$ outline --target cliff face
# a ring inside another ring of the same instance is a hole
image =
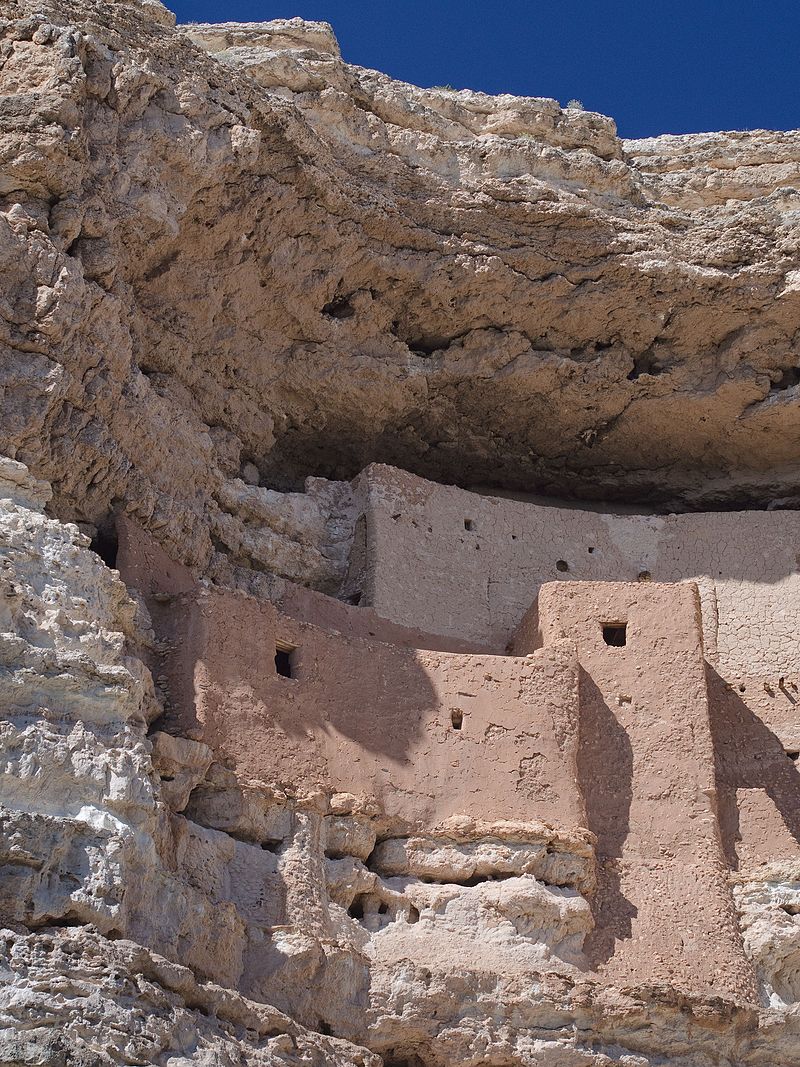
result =
[[[797,192],[800,146],[797,134],[756,132],[621,142],[610,119],[538,100],[414,88],[342,62],[329,30],[303,23],[172,29],[150,19],[154,5],[5,2],[3,10],[2,257],[4,276],[4,426],[7,449],[53,483],[56,513],[97,524],[115,509],[133,513],[190,562],[208,563],[216,546],[246,555],[247,500],[235,478],[298,490],[306,474],[349,479],[370,461],[387,462],[440,481],[688,506],[765,503],[797,494]],[[312,551],[316,514],[296,516],[288,503],[272,524]],[[306,558],[286,567],[307,576],[315,562]]]
[[[385,1067],[778,1064],[800,1063],[800,860],[794,516],[635,516],[542,508],[485,494],[540,494],[684,511],[797,505],[800,366],[800,134],[758,131],[621,141],[610,119],[538,99],[416,88],[343,62],[329,26],[301,21],[180,27],[158,1],[0,0],[0,922],[0,1064],[321,1064]],[[661,673],[643,685],[633,623],[628,673],[603,658],[648,596],[655,629],[679,603],[691,670],[670,669],[670,625],[646,653]],[[625,583],[599,615],[606,594],[565,590],[544,596],[561,614],[543,623],[535,596],[551,579]],[[580,599],[597,647],[562,625]],[[665,758],[672,744],[695,768],[689,777]],[[454,489],[374,466],[386,462]]]

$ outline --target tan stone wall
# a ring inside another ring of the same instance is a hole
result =
[[[365,602],[388,619],[435,633],[468,639],[503,650],[545,581],[634,581],[646,571],[656,581],[696,580],[701,594],[706,655],[725,673],[759,675],[784,674],[796,660],[800,639],[800,512],[739,512],[657,516],[605,514],[483,496],[453,487],[438,485],[388,467],[372,465],[355,482],[367,519],[367,565],[364,583]]]
[[[176,627],[181,636],[169,683],[175,714],[169,729],[205,742],[247,782],[276,784],[294,793],[322,789],[373,796],[391,818],[432,826],[456,814],[488,820],[540,820],[570,829],[585,823],[576,776],[578,733],[577,662],[573,644],[561,643],[524,659],[421,651],[353,638],[281,615],[272,605],[237,594],[216,593],[184,598],[175,607]],[[275,673],[275,644],[293,646],[291,679]]]

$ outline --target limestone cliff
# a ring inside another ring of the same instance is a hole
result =
[[[297,20],[179,27],[157,0],[0,0],[0,1064],[328,1064],[376,1067],[800,1065],[800,806],[797,611],[800,390],[800,133],[749,132],[621,141],[610,119],[543,100],[409,86],[343,61],[330,26]],[[529,503],[531,494],[592,502],[593,512]],[[719,514],[624,516],[615,507]]]

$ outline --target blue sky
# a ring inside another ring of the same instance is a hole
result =
[[[345,59],[423,86],[442,84],[488,91],[581,100],[587,108],[613,116],[623,136],[633,137],[724,129],[800,128],[800,3],[796,0],[561,0],[508,0],[494,3],[472,0],[398,0],[392,3],[358,0],[165,0],[181,21],[259,21],[296,15],[333,24]]]

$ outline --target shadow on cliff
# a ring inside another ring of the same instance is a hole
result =
[[[611,959],[615,952],[617,942],[632,937],[632,921],[638,910],[622,893],[619,865],[628,833],[632,794],[633,760],[632,747],[626,732],[616,719],[590,675],[580,668],[580,729],[578,759],[578,779],[586,807],[588,828],[597,836],[598,885],[591,904],[595,927],[585,940],[584,949],[591,966],[595,968]]]
[[[732,870],[739,870],[737,843],[741,840],[737,794],[738,789],[762,789],[775,805],[787,830],[796,843],[800,846],[800,771],[795,763],[788,757],[780,740],[715,670],[707,663],[707,671],[711,727],[714,746],[715,774],[718,799],[718,817],[723,849],[727,863]]]

